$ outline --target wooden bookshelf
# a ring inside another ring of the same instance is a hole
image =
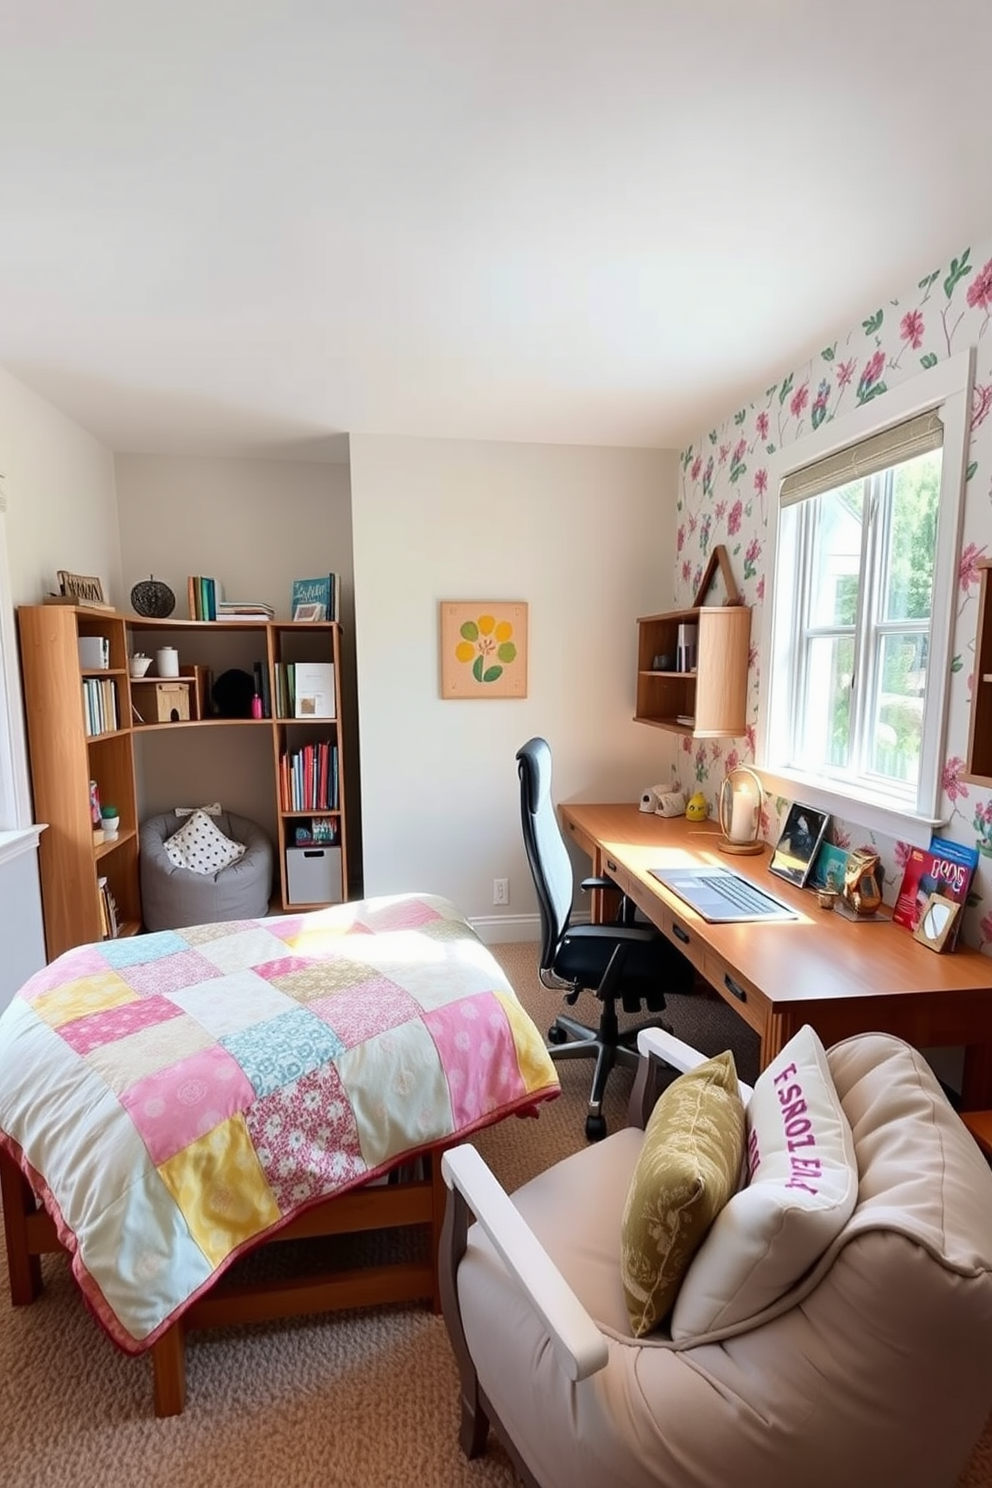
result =
[[[638,663],[635,721],[696,738],[740,737],[746,729],[747,669],[752,611],[744,605],[700,606],[638,618]],[[678,636],[682,624],[696,625],[696,665],[690,670],[677,670]]]
[[[41,836],[40,865],[47,954],[50,960],[73,946],[102,939],[98,878],[105,875],[119,910],[121,936],[141,930],[136,752],[141,735],[154,729],[269,730],[271,766],[258,788],[275,806],[273,910],[316,908],[336,899],[289,903],[287,850],[295,848],[295,825],[309,817],[328,822],[336,840],[333,844],[340,885],[337,897],[347,897],[347,837],[344,804],[340,646],[340,626],[334,622],[204,622],[147,619],[81,607],[40,605],[19,607],[18,619],[24,698],[35,817],[49,826]],[[334,719],[222,718],[210,713],[206,674],[229,643],[234,667],[246,633],[253,635],[262,657],[274,706],[276,663],[322,660],[334,662]],[[128,673],[128,655],[174,641],[181,632],[182,672],[177,680],[190,682],[190,720],[142,722],[133,717],[132,698],[154,686],[155,677],[132,683]],[[333,809],[284,810],[279,793],[281,755],[318,739],[332,740],[337,750],[337,798]],[[110,680],[117,693],[118,727],[89,735],[82,679],[98,676]],[[95,842],[89,806],[89,780],[96,780],[102,804],[117,804],[121,827],[115,841]],[[78,640],[85,635],[109,639],[109,667],[100,670],[80,667]]]

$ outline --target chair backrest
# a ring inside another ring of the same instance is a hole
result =
[[[535,737],[522,746],[516,755],[520,780],[521,820],[525,848],[538,896],[542,929],[541,969],[550,968],[569,923],[573,891],[573,875],[571,862],[559,828],[551,794],[552,762],[550,747],[544,738]]]

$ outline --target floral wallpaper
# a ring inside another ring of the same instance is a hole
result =
[[[713,545],[724,543],[744,602],[758,609],[763,604],[769,516],[775,499],[768,482],[768,456],[817,428],[969,346],[977,348],[962,540],[957,577],[957,602],[952,644],[952,675],[941,812],[949,821],[940,833],[979,848],[981,855],[962,932],[965,940],[992,955],[992,791],[965,780],[981,559],[992,552],[992,417],[992,241],[976,252],[969,245],[945,264],[932,268],[906,293],[873,309],[858,326],[777,382],[681,452],[675,606],[690,606]],[[717,793],[727,769],[753,760],[763,661],[759,647],[760,617],[754,614],[748,684],[748,728],[744,739],[701,742],[684,737],[673,743],[672,779],[689,793],[701,789],[715,815]],[[888,903],[896,897],[908,849],[907,844],[871,833],[854,821],[833,817],[829,837],[840,848],[871,846],[880,854]],[[789,801],[769,797],[761,818],[764,838],[777,840]]]

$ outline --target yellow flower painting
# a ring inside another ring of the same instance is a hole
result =
[[[527,696],[526,652],[527,636],[527,604],[519,602],[442,601],[440,607],[441,653],[441,698],[518,698]]]

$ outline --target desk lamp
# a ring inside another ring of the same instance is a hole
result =
[[[755,772],[745,766],[738,766],[727,774],[721,786],[718,805],[718,817],[723,836],[717,844],[720,851],[731,854],[757,854],[765,848],[759,836],[761,803],[763,798],[761,783]]]

